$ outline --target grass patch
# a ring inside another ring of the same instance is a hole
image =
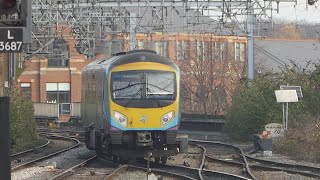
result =
[[[42,138],[40,137],[38,138],[32,142],[25,143],[21,143],[17,145],[14,146],[11,150],[11,154],[13,154],[17,153],[38,147],[47,143],[47,139],[46,138]]]

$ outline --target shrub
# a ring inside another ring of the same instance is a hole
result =
[[[243,81],[239,86],[233,98],[232,104],[229,108],[227,114],[227,122],[226,127],[231,136],[237,139],[246,139],[250,136],[261,131],[264,127],[264,125],[273,122],[281,122],[281,116],[276,115],[281,113],[281,106],[276,103],[276,99],[274,93],[275,88],[276,90],[276,85],[271,78],[266,76],[267,77],[263,77],[257,78],[253,81],[252,81],[250,86],[248,86],[248,81]]]
[[[316,118],[309,116],[305,116],[304,120],[296,123],[289,129],[284,138],[282,138],[274,142],[274,152],[278,153],[293,157],[299,160],[306,160],[311,161],[315,163],[320,163],[320,117]]]
[[[29,97],[24,93],[15,88],[10,88],[12,89],[6,89],[4,94],[10,97],[10,135],[13,142],[18,146],[23,146],[24,144],[28,144],[35,141],[38,137],[36,133],[36,123],[34,117],[34,108],[32,103]]]
[[[310,69],[309,65],[305,68],[300,68],[295,65],[290,69],[278,74],[271,74],[260,77],[258,77],[248,85],[248,81],[244,81],[240,83],[233,98],[233,101],[227,113],[227,122],[226,127],[231,136],[237,139],[246,139],[256,133],[260,134],[266,124],[273,122],[277,122],[282,124],[282,105],[276,102],[274,91],[278,89],[280,85],[290,85],[301,86],[304,97],[297,102],[293,103],[289,103],[289,121],[288,130],[284,138],[277,140],[274,144],[274,151],[300,159],[313,160],[320,163],[320,102],[320,65],[316,65]]]

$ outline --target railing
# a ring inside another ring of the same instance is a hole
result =
[[[81,103],[72,103],[71,105],[71,109],[70,116],[76,117],[80,117],[81,115]]]
[[[36,117],[40,117],[57,118],[61,115],[70,115],[70,117],[80,117],[81,113],[80,111],[81,105],[80,103],[59,103],[61,104],[55,103],[33,103],[34,105],[34,113]]]
[[[59,113],[58,104],[39,103],[34,103],[34,113],[36,117],[59,117]]]

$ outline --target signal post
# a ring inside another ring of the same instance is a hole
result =
[[[14,53],[23,51],[23,45],[26,44],[31,43],[31,31],[32,13],[31,8],[32,0],[23,0],[19,1],[15,0],[0,0],[0,69],[0,145],[1,149],[0,156],[0,180],[10,180],[11,176],[10,169],[11,171],[10,156],[10,125],[9,108],[10,101],[9,97],[3,97],[4,93],[2,87],[9,88],[12,83],[15,79],[16,59],[15,61]]]

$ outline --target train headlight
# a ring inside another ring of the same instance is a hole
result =
[[[114,111],[114,117],[117,121],[118,123],[124,127],[128,126],[127,125],[127,117],[124,115],[116,111]]]
[[[171,111],[167,113],[161,117],[161,125],[163,126],[167,124],[169,123],[167,122],[170,122],[174,117],[174,111]]]

